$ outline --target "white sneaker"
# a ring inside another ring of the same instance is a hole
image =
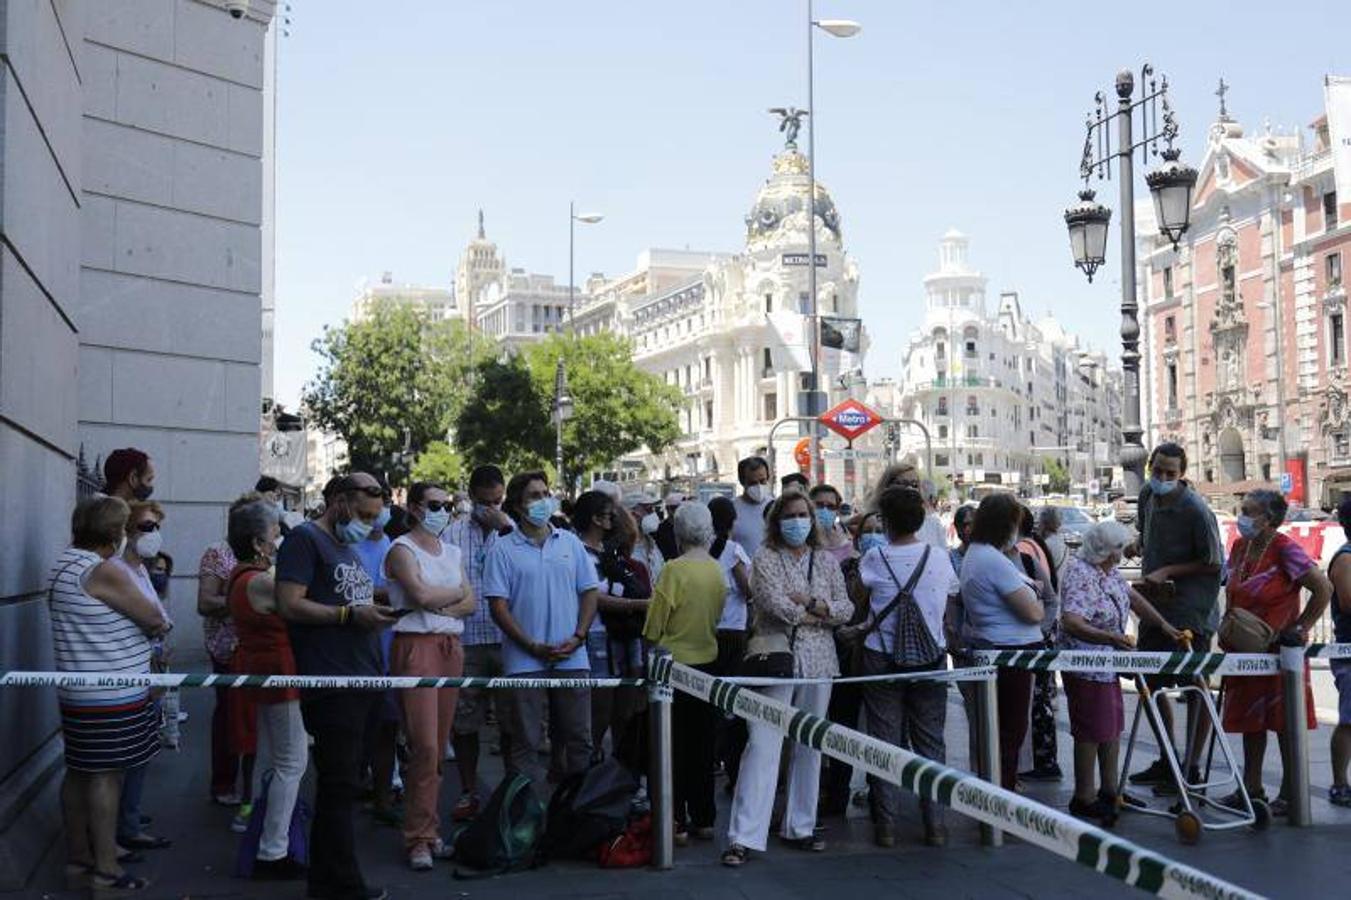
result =
[[[411,850],[408,857],[410,868],[415,871],[426,871],[430,870],[435,866],[431,849],[425,844],[419,844]]]
[[[252,812],[252,804],[241,804],[232,820],[230,828],[232,832],[241,834],[247,831]]]

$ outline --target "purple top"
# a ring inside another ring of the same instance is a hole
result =
[[[1107,573],[1073,555],[1065,564],[1060,583],[1061,614],[1076,614],[1091,626],[1115,634],[1124,634],[1130,610],[1129,586],[1117,568]],[[1068,628],[1061,627],[1059,645],[1062,649],[1110,652],[1116,650],[1114,646],[1089,643],[1073,636]],[[1110,682],[1118,677],[1111,671],[1077,673],[1079,677],[1088,680]]]

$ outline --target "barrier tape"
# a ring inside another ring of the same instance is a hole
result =
[[[997,666],[990,665],[977,667],[943,670],[829,678],[777,678],[738,676],[721,678],[723,681],[741,686],[755,687],[779,685],[820,684],[851,684],[876,682],[921,681],[951,682],[987,680],[997,675]]]
[[[1111,671],[1139,674],[1192,675],[1274,675],[1280,672],[1277,654],[1244,654],[1176,651],[1172,652],[1135,652],[1064,650],[977,650],[971,654],[975,664],[1037,671],[1100,672]]]
[[[579,688],[640,686],[647,683],[643,678],[522,678],[375,676],[365,677],[343,676],[296,676],[196,673],[107,674],[95,672],[38,672],[10,671],[0,673],[0,686],[115,687],[227,687],[380,690],[419,688]]]
[[[762,723],[828,756],[854,764],[913,793],[941,803],[973,819],[995,827],[1132,886],[1161,897],[1255,900],[1259,895],[1134,844],[1090,824],[982,780],[973,775],[927,759],[727,681],[703,673],[663,656],[652,659],[650,677],[741,717]]]
[[[1351,644],[1323,643],[1311,643],[1306,650],[1306,658],[1339,659],[1351,659]]]

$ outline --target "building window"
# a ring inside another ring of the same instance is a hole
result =
[[[1342,262],[1340,252],[1328,254],[1325,260],[1325,270],[1327,286],[1329,291],[1341,286],[1342,282]]]
[[[764,394],[763,403],[763,421],[773,421],[778,418],[777,399],[777,395],[774,391]]]
[[[711,401],[705,401],[704,409],[705,429],[713,429],[713,423],[714,413],[713,402]]]
[[[983,452],[974,454],[974,464],[980,466],[984,466],[984,461]]]
[[[942,342],[938,342],[935,347],[935,358],[937,362],[945,357],[946,353],[946,345]]]
[[[965,357],[972,359],[977,358],[978,354],[976,343],[976,341],[968,339],[965,343]]]
[[[1337,227],[1338,221],[1337,208],[1338,204],[1336,190],[1324,194],[1322,198],[1323,212],[1325,223],[1325,231],[1329,231]]]
[[[1344,461],[1351,457],[1351,431],[1344,427],[1329,434],[1329,452],[1333,461]]]
[[[969,416],[975,416],[980,414],[978,399],[975,395],[968,395],[966,407],[968,417]]]
[[[1166,367],[1167,379],[1167,405],[1169,409],[1176,409],[1178,406],[1178,381],[1177,366],[1176,362],[1169,362]]]
[[[1263,481],[1271,481],[1271,463],[1268,461],[1261,464],[1261,477]]]
[[[937,453],[934,457],[934,463],[936,467],[947,467],[949,464],[949,456],[944,453]]]
[[[764,295],[765,305],[765,312],[770,314],[773,310],[773,297],[772,293],[767,293]]]
[[[945,424],[940,424],[938,427],[938,435],[939,439],[946,439],[948,436],[948,426]]]
[[[799,312],[804,315],[808,315],[812,312],[809,294],[805,291],[799,292]]]
[[[1168,267],[1163,270],[1163,290],[1165,299],[1172,300],[1174,293],[1174,283],[1172,267]]]
[[[1344,312],[1333,312],[1329,317],[1329,361],[1331,365],[1336,366],[1345,365],[1346,360],[1345,347],[1345,321]]]
[[[705,357],[704,362],[704,370],[703,377],[707,380],[711,381],[712,375],[712,357]]]
[[[766,347],[762,351],[762,377],[767,377],[773,374],[773,362],[771,349]]]
[[[1035,447],[1036,441],[1035,432],[1029,432],[1029,447]]]
[[[979,430],[977,425],[972,424],[967,426],[967,438],[979,438]]]
[[[1170,315],[1165,318],[1164,323],[1164,337],[1166,343],[1176,343],[1176,328],[1175,317]]]
[[[943,396],[939,396],[937,404],[936,415],[941,416],[948,416],[948,406],[947,397]]]

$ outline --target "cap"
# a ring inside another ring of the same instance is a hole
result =
[[[666,495],[664,505],[669,506],[678,506],[685,501],[685,496],[681,493],[677,492],[673,492]]]
[[[621,490],[618,484],[607,480],[594,480],[590,489],[604,494],[611,499],[612,502],[620,502],[621,498]]]
[[[628,496],[626,503],[630,508],[642,505],[651,506],[655,506],[661,503],[661,497],[657,492],[649,488],[645,488]]]

